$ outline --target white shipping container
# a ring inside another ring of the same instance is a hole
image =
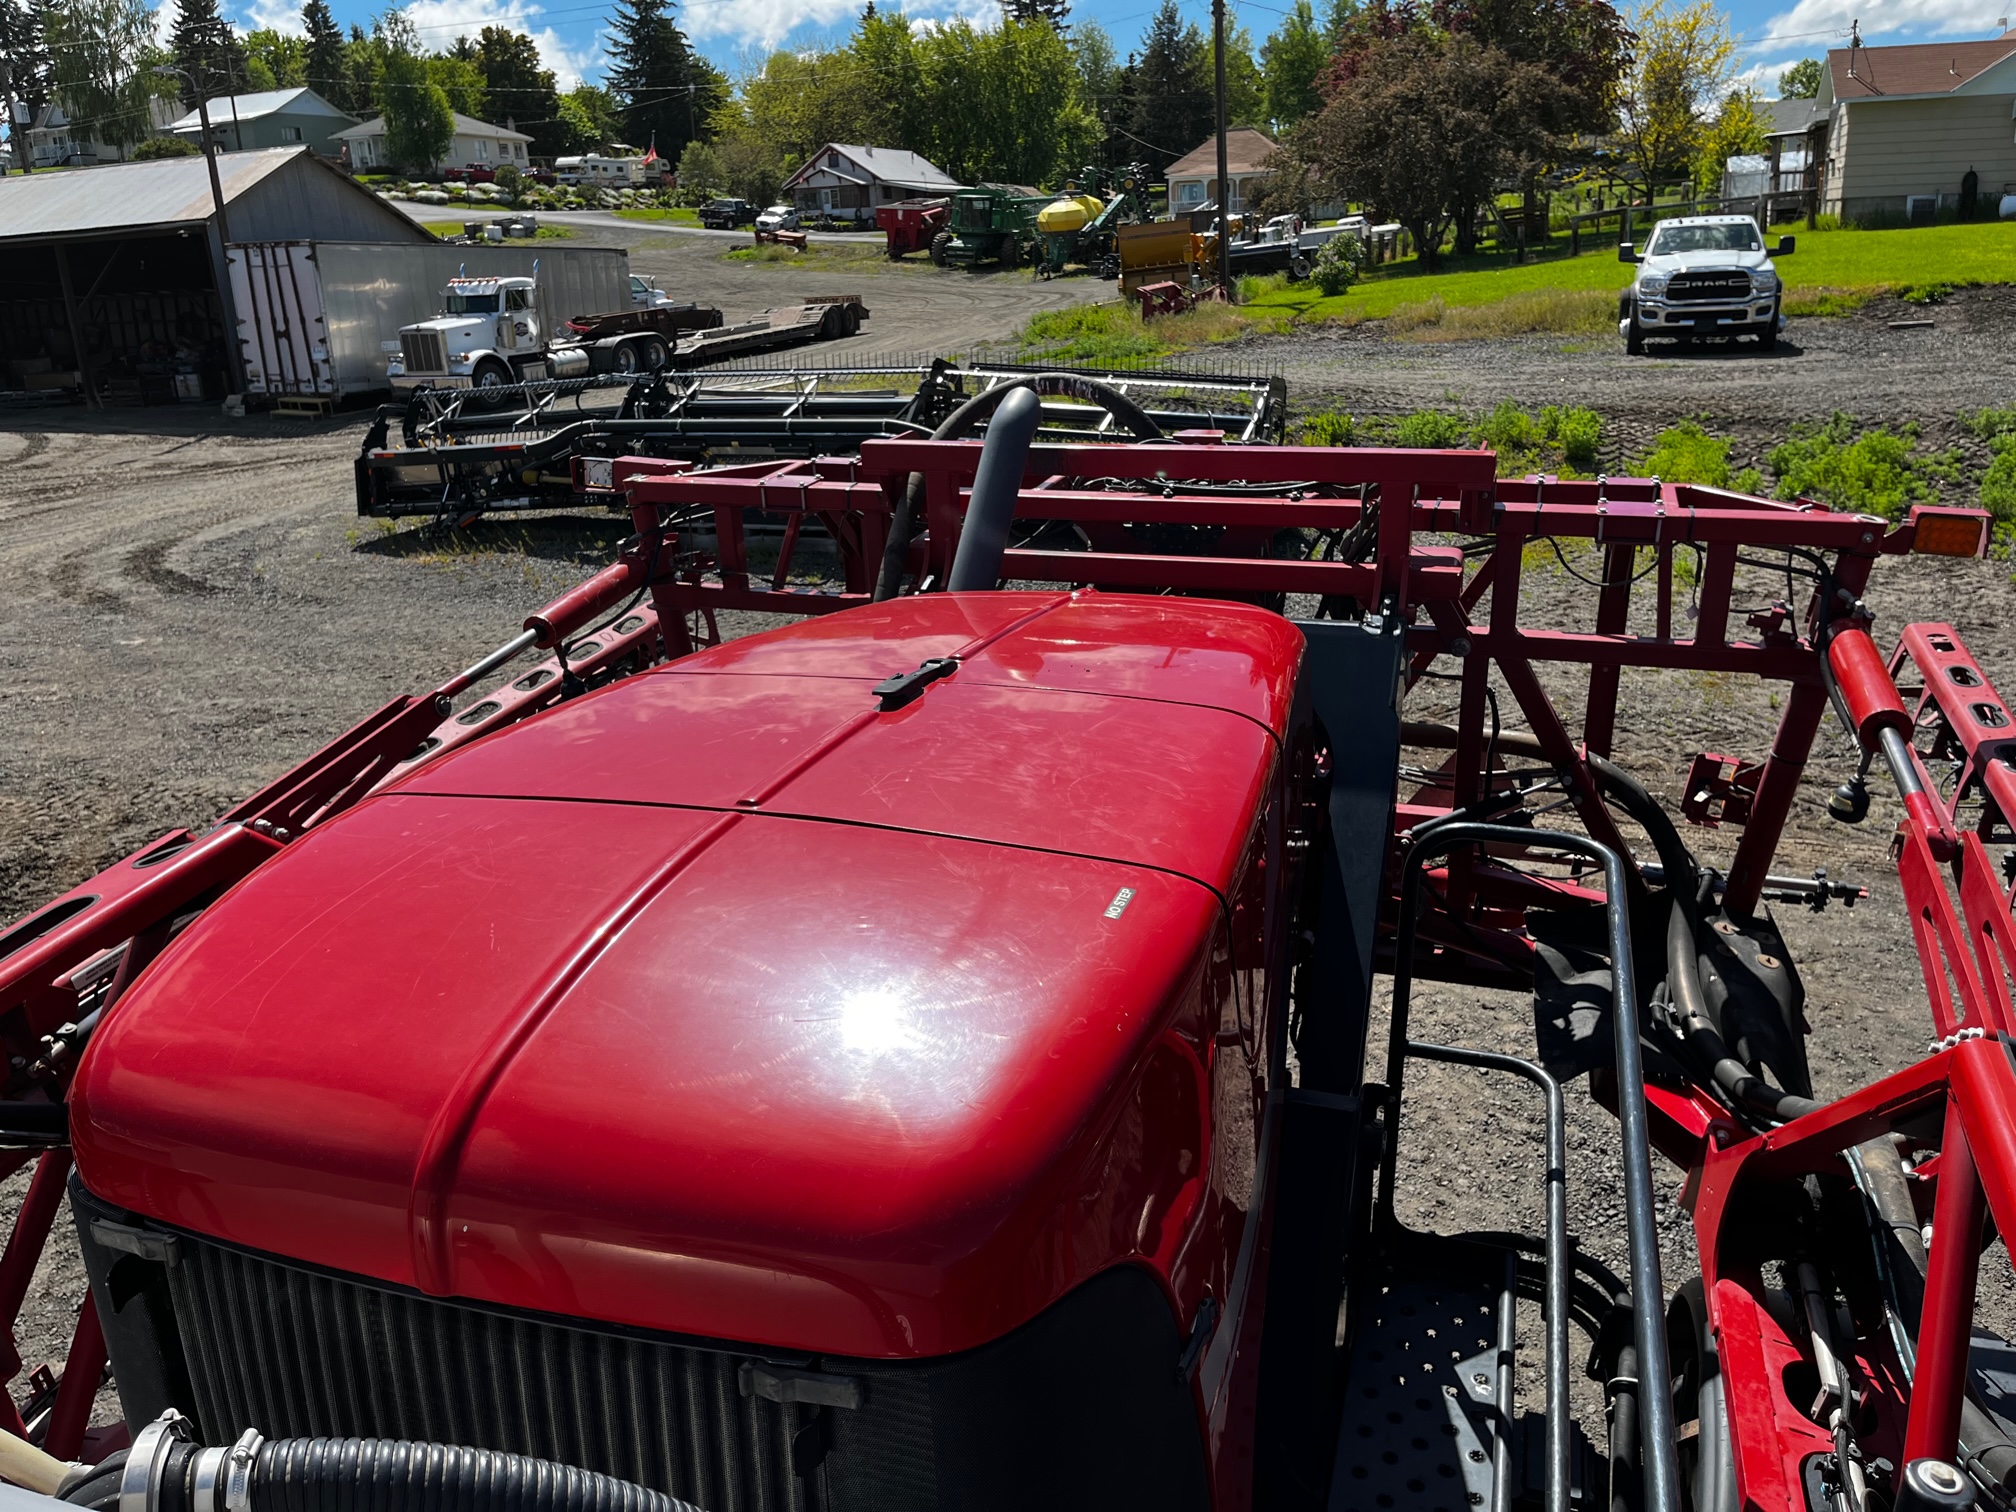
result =
[[[287,241],[235,244],[226,249],[247,394],[261,396],[306,395],[330,398],[387,390],[385,342],[396,341],[400,327],[440,314],[442,286],[456,275],[532,276],[536,262],[540,307],[550,322],[578,315],[626,310],[630,306],[628,256],[622,249],[518,245],[486,246]]]

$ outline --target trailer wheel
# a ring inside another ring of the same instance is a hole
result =
[[[929,246],[929,256],[933,265],[942,268],[947,265],[947,250],[953,238],[949,231],[939,231],[932,239]]]
[[[617,346],[610,354],[611,371],[622,374],[631,374],[636,372],[640,365],[639,353],[635,344],[626,342]]]
[[[1300,282],[1308,279],[1311,272],[1311,263],[1309,258],[1298,251],[1290,256],[1287,272],[1291,281]]]
[[[668,348],[664,340],[657,337],[650,337],[639,343],[639,352],[641,364],[645,370],[655,372],[665,368],[669,358]]]

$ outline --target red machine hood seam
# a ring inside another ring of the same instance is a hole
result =
[[[606,914],[580,938],[565,962],[520,1002],[520,1007],[472,1059],[432,1119],[417,1157],[409,1204],[412,1264],[418,1289],[434,1295],[450,1295],[451,1282],[446,1212],[449,1193],[470,1131],[497,1080],[556,1006],[632,920],[671,883],[734,827],[743,814],[729,809],[658,867],[615,909]]]

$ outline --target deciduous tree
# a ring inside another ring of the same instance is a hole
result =
[[[453,111],[445,91],[430,79],[426,61],[406,51],[391,51],[386,55],[381,83],[387,147],[393,161],[410,169],[432,171],[451,147],[454,135]]]
[[[149,108],[153,96],[173,94],[173,81],[153,74],[152,67],[171,60],[154,49],[154,13],[140,0],[70,0],[46,10],[43,17],[48,48],[52,58],[51,95],[62,100],[75,132],[123,147],[151,135]]]
[[[246,34],[242,42],[245,58],[246,81],[250,89],[296,88],[307,84],[307,45],[302,38],[286,34],[271,28],[260,28]]]
[[[1724,98],[1712,123],[1705,128],[1695,165],[1694,181],[1697,193],[1706,196],[1719,195],[1727,160],[1736,155],[1762,155],[1767,149],[1766,134],[1769,128],[1761,99],[1751,90],[1734,90]]]
[[[1819,59],[1807,58],[1795,63],[1781,73],[1778,86],[1780,98],[1812,99],[1817,97],[1822,75],[1822,65]]]
[[[1327,184],[1410,229],[1425,267],[1438,265],[1443,234],[1466,207],[1481,203],[1496,181],[1519,171],[1543,148],[1546,132],[1537,120],[1539,99],[1548,84],[1541,70],[1460,34],[1450,36],[1412,30],[1366,51],[1354,76],[1298,137],[1298,148]]]
[[[1260,49],[1265,91],[1265,113],[1270,127],[1275,133],[1284,132],[1322,107],[1319,80],[1333,52],[1332,44],[1317,21],[1310,0],[1295,0],[1293,8]]]
[[[1619,137],[1635,175],[1649,191],[1661,183],[1688,178],[1703,141],[1707,110],[1726,92],[1737,50],[1725,17],[1712,0],[1653,0],[1633,18],[1639,46],[1621,95]]]

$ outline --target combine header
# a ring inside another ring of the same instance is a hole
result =
[[[1909,625],[1880,651],[1860,594],[1884,556],[1980,551],[1981,513],[1920,508],[1906,524],[1652,480],[1499,479],[1489,453],[1039,439],[1045,407],[1021,381],[985,391],[986,438],[868,437],[855,454],[697,470],[674,458],[617,457],[611,479],[636,528],[619,557],[456,678],[388,705],[197,834],[176,830],[52,902],[0,939],[0,1006],[14,1073],[0,1128],[34,1178],[4,1261],[16,1309],[66,1180],[91,1286],[63,1372],[13,1420],[61,1463],[133,1445],[97,1471],[4,1452],[8,1476],[120,1509],[436,1507],[796,1509],[1609,1508],[1886,1512],[2006,1505],[2016,1485],[2002,1343],[1975,1309],[1984,1246],[2016,1225],[2010,899],[1990,854],[2016,812],[2009,710],[1949,625]],[[1837,807],[1860,819],[1874,772],[1904,800],[1894,848],[1929,993],[1929,1051],[1915,1066],[1833,1103],[1813,1096],[1799,975],[1764,899],[1830,892],[1771,869],[1795,794],[1828,719],[1859,747]],[[1409,1077],[1426,1060],[1524,1079],[1544,1106],[1544,1202],[1526,1235],[1412,1232],[1396,1193],[1470,1158],[1410,1130]],[[1764,679],[1783,691],[1770,750],[1700,759],[1684,808],[1736,842],[1713,863],[1612,752],[1621,675],[1638,667]],[[1411,1027],[1413,986],[1429,979],[1529,990],[1558,1033],[1529,1059],[1422,1042]],[[1629,1273],[1612,1275],[1579,1248],[1573,1218],[1599,1164],[1566,1146],[1563,1084],[1579,1074],[1614,1112]],[[1580,624],[1528,624],[1521,577],[1543,543],[1597,583]],[[823,588],[750,561],[751,522],[826,532],[842,565]],[[1689,1214],[1696,1263],[1663,1266],[1653,1207],[1663,1189]],[[1577,1365],[1604,1387],[1607,1417],[1592,1450],[1570,1400]],[[86,1441],[89,1408],[108,1356],[126,1421]],[[724,612],[794,616],[766,633],[724,640]],[[1515,1396],[1520,1341],[1538,1341],[1535,1401]],[[1429,686],[1455,689],[1453,720],[1423,717]],[[1076,392],[1126,417],[1128,401],[1079,378]]]

